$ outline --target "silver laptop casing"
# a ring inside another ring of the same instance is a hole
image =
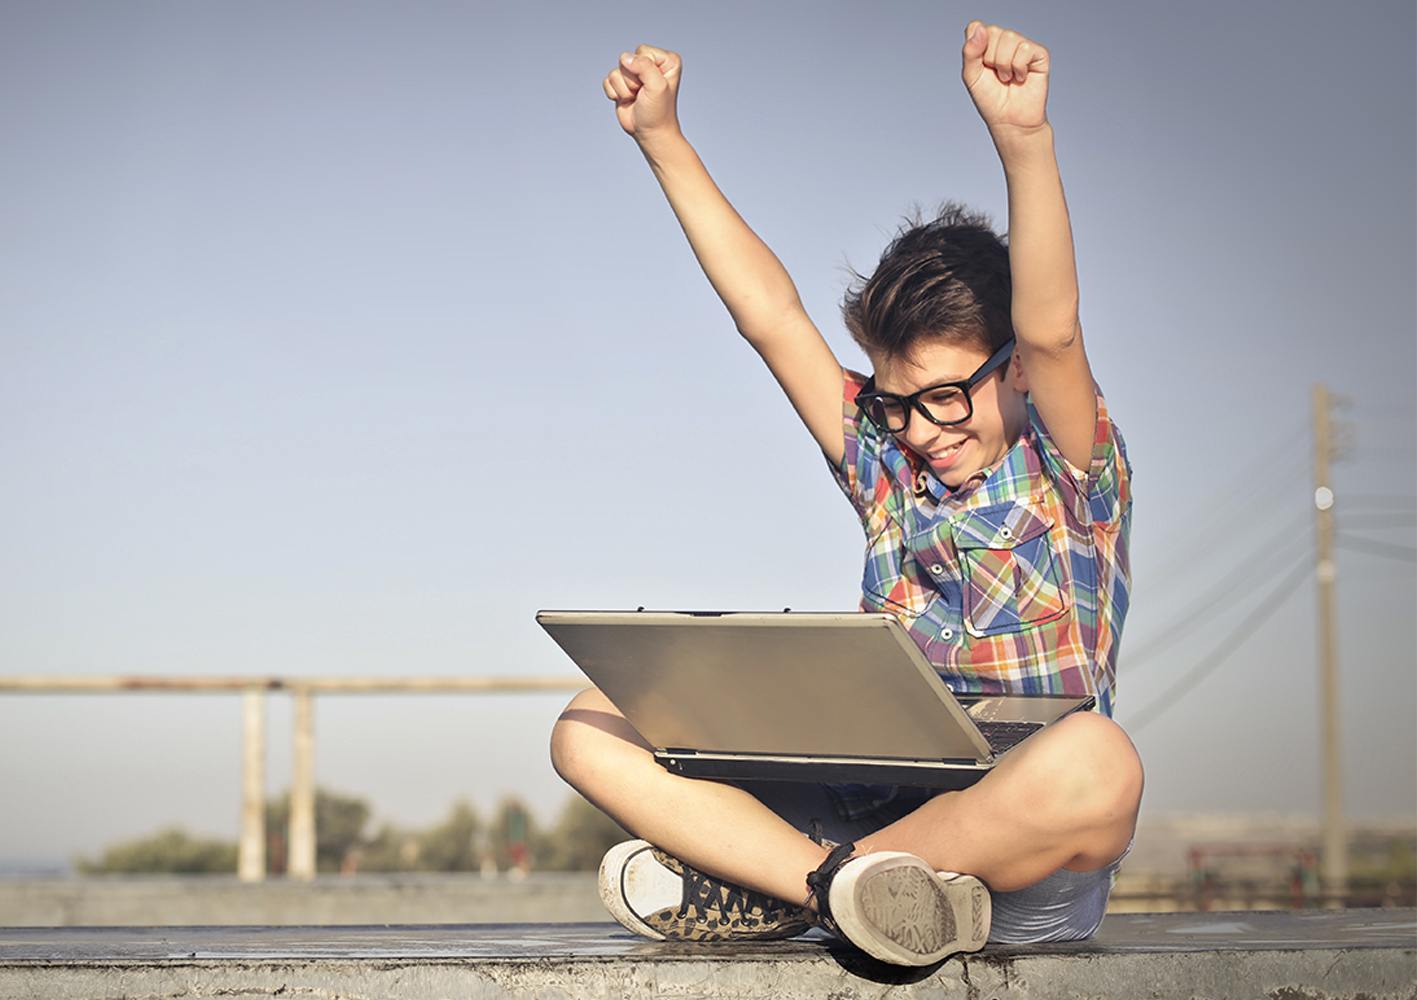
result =
[[[858,781],[960,788],[979,780],[997,761],[973,718],[1049,722],[1091,705],[1092,697],[992,695],[955,697],[896,619],[888,614],[820,612],[538,611],[537,621],[655,749],[655,759],[674,772],[699,777],[822,781]]]

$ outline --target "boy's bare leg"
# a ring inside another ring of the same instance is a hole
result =
[[[908,816],[857,842],[857,854],[875,850],[905,850],[920,856],[936,869],[971,873],[999,892],[1030,886],[1060,866],[1084,871],[1100,867],[1121,853],[1131,835],[1141,795],[1142,771],[1134,749],[1122,729],[1103,716],[1080,714],[1057,723],[1012,752],[980,782],[967,789],[938,796]],[[705,872],[781,899],[802,902],[806,897],[805,875],[819,865],[827,853],[744,790],[721,783],[673,775],[654,762],[650,747],[600,691],[591,689],[578,695],[561,715],[551,737],[552,762],[561,776],[624,828]]]
[[[1101,714],[1079,713],[1054,724],[1011,751],[980,782],[964,790],[941,794],[900,820],[856,842],[858,851],[905,850],[920,856],[937,869],[974,874],[995,891],[1012,891],[1034,884],[1060,867],[1081,871],[1100,869],[1123,852],[1134,830],[1143,787],[1143,771],[1134,747],[1122,728]]]
[[[828,853],[778,816],[748,791],[723,783],[674,775],[653,760],[652,748],[598,689],[592,688],[577,695],[560,716],[551,736],[551,757],[558,774],[625,829],[700,870],[782,900],[802,901],[806,894],[805,874],[815,869]]]

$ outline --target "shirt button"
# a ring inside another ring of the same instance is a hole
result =
[[[944,574],[944,566],[936,562],[929,567],[931,573],[937,575]]]
[[[945,626],[941,631],[940,635],[942,639],[948,641],[953,638],[953,630]]]
[[[1011,538],[1012,534],[1011,530],[1007,527],[1000,528],[1000,534],[1002,538],[1007,539]]]

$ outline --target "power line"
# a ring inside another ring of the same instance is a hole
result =
[[[1222,581],[1200,601],[1188,609],[1169,625],[1143,640],[1140,646],[1127,654],[1129,664],[1138,659],[1145,661],[1148,655],[1175,635],[1204,622],[1198,617],[1231,596],[1244,583],[1258,571],[1269,573],[1269,566],[1275,553],[1293,555],[1295,550],[1278,547],[1280,543],[1289,538],[1308,516],[1306,512],[1300,519],[1294,519],[1241,560],[1239,567]],[[1306,561],[1313,554],[1306,545],[1299,553]],[[1135,668],[1129,666],[1128,673]]]
[[[1352,526],[1370,529],[1392,527],[1406,527],[1417,523],[1417,509],[1411,510],[1373,510],[1339,514],[1336,520],[1340,527]]]
[[[1266,493],[1272,496],[1285,490],[1289,485],[1304,478],[1306,470],[1302,455],[1285,446],[1302,439],[1307,430],[1307,421],[1301,420],[1296,425],[1292,422],[1270,446],[1253,453],[1239,478],[1232,481],[1228,489],[1204,504],[1212,514],[1203,521],[1189,523],[1182,537],[1163,554],[1162,563],[1166,577],[1170,577],[1176,568],[1189,560],[1195,551],[1195,538],[1209,535],[1228,518],[1233,518],[1233,509],[1256,494]],[[1287,461],[1298,463],[1282,470],[1277,480],[1271,473]]]
[[[1173,685],[1129,719],[1126,727],[1128,731],[1134,733],[1173,706],[1187,693],[1224,663],[1228,657],[1236,651],[1253,628],[1267,620],[1312,572],[1306,559],[1268,593],[1262,602],[1205,657],[1184,673]]]
[[[1382,459],[1392,455],[1417,456],[1417,445],[1407,444],[1386,444],[1358,447],[1352,447],[1342,450],[1340,454],[1342,458],[1354,457],[1359,458],[1377,458]]]
[[[1344,506],[1355,505],[1371,507],[1392,508],[1417,507],[1417,496],[1411,495],[1387,494],[1343,494],[1340,499]]]
[[[1395,414],[1403,416],[1411,416],[1417,420],[1417,411],[1410,407],[1397,404],[1380,404],[1362,400],[1359,400],[1350,405],[1360,413],[1367,412]]]
[[[1336,537],[1336,543],[1339,547],[1391,559],[1417,563],[1417,548],[1380,542],[1348,534],[1338,533]]]
[[[1161,569],[1154,574],[1168,584],[1177,579],[1184,579],[1189,569],[1199,563],[1196,557],[1198,552],[1214,548],[1224,543],[1217,540],[1224,537],[1224,530],[1218,533],[1214,530],[1223,528],[1225,521],[1230,520],[1229,531],[1241,530],[1254,519],[1236,515],[1236,506],[1216,508],[1217,516],[1208,523],[1186,531],[1184,540],[1178,540],[1161,559]],[[1292,471],[1286,482],[1279,484],[1298,486],[1306,474],[1301,467]],[[1309,501],[1309,491],[1296,489],[1292,495],[1297,502]],[[1295,517],[1295,521],[1307,520],[1308,514],[1307,506],[1301,510],[1302,517]]]

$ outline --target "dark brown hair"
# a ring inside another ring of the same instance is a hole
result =
[[[973,346],[990,354],[1012,336],[1010,267],[1006,241],[993,231],[988,216],[952,201],[944,202],[932,221],[923,221],[918,204],[883,252],[876,269],[869,279],[851,269],[855,279],[843,299],[842,314],[847,330],[872,360],[905,356],[921,341],[936,339]]]

